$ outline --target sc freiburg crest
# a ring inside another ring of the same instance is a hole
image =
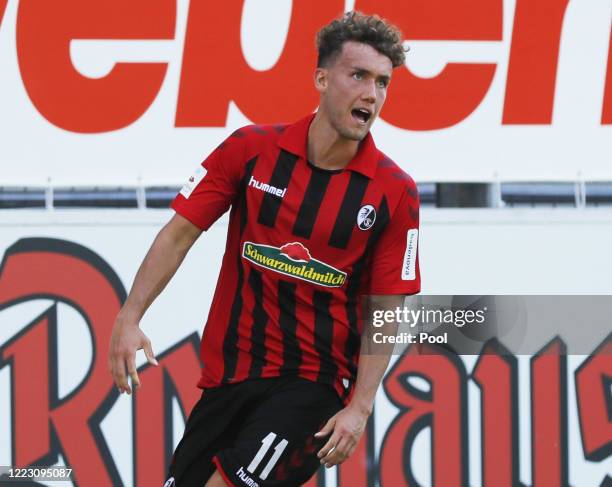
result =
[[[376,218],[376,212],[375,208],[371,205],[366,205],[361,207],[358,213],[357,218],[357,223],[358,227],[362,230],[368,230],[372,227],[375,222]]]

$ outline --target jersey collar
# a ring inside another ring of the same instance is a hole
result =
[[[307,160],[307,138],[309,126],[314,118],[315,114],[313,113],[291,125],[286,128],[278,141],[278,145],[283,149]],[[374,143],[372,135],[369,131],[366,136],[360,144],[357,153],[345,168],[347,169],[358,172],[373,180],[376,171],[378,156],[378,151]]]

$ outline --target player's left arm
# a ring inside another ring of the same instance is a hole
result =
[[[353,453],[365,429],[368,419],[372,412],[375,396],[389,363],[394,347],[393,343],[388,343],[382,339],[382,343],[374,343],[371,338],[374,331],[387,336],[391,335],[395,336],[397,332],[397,323],[387,323],[383,326],[374,330],[371,319],[365,319],[364,331],[363,331],[358,371],[353,396],[349,404],[330,419],[316,437],[324,437],[332,433],[327,442],[318,453],[321,463],[328,467],[342,463]],[[369,296],[369,310],[394,310],[403,306],[404,296],[400,295]],[[370,318],[372,313],[368,312]]]
[[[417,252],[419,220],[419,203],[417,186],[410,177],[402,173],[404,185],[397,201],[393,206],[393,213],[375,248],[370,268],[369,301],[369,312],[364,314],[364,324],[358,370],[353,397],[348,405],[329,420],[324,427],[316,436],[321,437],[331,436],[318,454],[322,464],[330,466],[343,462],[355,449],[372,411],[375,395],[389,363],[394,345],[387,343],[375,344],[372,339],[372,310],[394,310],[398,307],[402,308],[405,295],[417,294],[420,290],[420,271]],[[375,331],[394,336],[397,331],[397,323],[388,323]]]

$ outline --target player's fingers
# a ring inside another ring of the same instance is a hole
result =
[[[127,383],[125,369],[125,364],[124,360],[120,357],[115,357],[113,364],[113,370],[114,368],[113,376],[117,387],[120,393],[126,392]]]
[[[327,435],[331,432],[333,431],[336,419],[334,415],[333,417],[329,419],[322,429],[314,435],[315,437],[319,438],[323,437]]]
[[[157,366],[158,364],[153,351],[151,341],[147,339],[143,345],[143,349],[148,362],[153,365]]]
[[[127,357],[121,360],[120,371],[120,385],[123,391],[127,393],[127,394],[131,394],[131,388],[129,384],[127,372],[126,374],[126,365],[129,360]]]
[[[325,463],[325,459],[333,450],[341,438],[334,432],[330,438],[324,446],[319,451],[317,456],[321,459],[321,463]]]
[[[342,438],[337,447],[338,456],[339,454],[342,458],[343,462],[349,455],[352,448],[353,442],[352,438],[348,437],[343,437],[345,438]]]
[[[135,359],[134,354],[127,359],[127,363],[128,373],[131,379],[131,384],[134,389],[140,386],[140,383],[135,363]],[[128,395],[130,392],[128,390]]]
[[[335,450],[335,446],[334,445],[331,449],[327,450],[325,455],[320,458],[320,464],[323,465],[328,466],[331,464],[329,464],[331,457],[333,454]]]
[[[347,457],[350,457],[354,452],[358,444],[358,442],[352,442],[352,444],[351,444],[347,454]]]
[[[340,440],[334,449],[328,453],[328,455],[322,459],[324,461],[326,468],[330,468],[331,466],[336,465],[343,462],[347,457],[346,453],[347,449],[348,442],[347,438],[341,438]]]

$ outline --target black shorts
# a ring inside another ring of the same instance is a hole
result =
[[[238,487],[273,486],[300,486],[308,480],[321,465],[316,454],[329,438],[315,439],[314,434],[343,406],[336,392],[331,386],[296,377],[284,378],[256,379],[204,390],[201,398],[194,407],[188,419],[183,437],[176,449],[169,468],[168,479],[174,479],[175,487],[203,487],[216,468],[229,485]]]

